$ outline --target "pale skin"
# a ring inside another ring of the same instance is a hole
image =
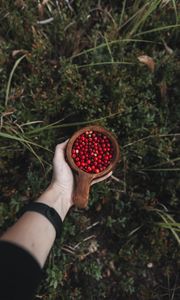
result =
[[[46,260],[55,240],[56,234],[54,227],[48,219],[42,215],[36,212],[30,211],[26,211],[18,221],[3,234],[0,240],[7,241],[15,244],[25,249],[33,255],[42,268],[44,265]],[[48,187],[36,201],[37,202],[45,203],[56,210],[60,216],[63,221],[67,213],[73,204],[74,177],[71,169],[65,160],[64,155],[65,148],[67,143],[67,141],[56,146],[55,154],[53,161],[53,177],[51,182]],[[99,182],[106,179],[113,174],[111,172],[103,177],[93,181],[92,184]]]

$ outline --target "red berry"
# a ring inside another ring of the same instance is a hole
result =
[[[74,159],[76,165],[81,169],[88,173],[98,173],[103,171],[109,165],[111,160],[113,156],[113,150],[111,142],[107,136],[102,133],[90,130],[89,130],[79,136],[74,143],[71,154],[73,159]]]

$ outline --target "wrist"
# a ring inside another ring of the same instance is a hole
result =
[[[59,186],[52,182],[48,187],[37,200],[36,202],[39,202],[44,203],[55,209],[60,216],[62,220],[63,221],[67,213],[72,205],[71,200],[72,199],[67,199]]]

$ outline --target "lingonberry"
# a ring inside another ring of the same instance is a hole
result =
[[[78,167],[82,170],[88,173],[97,173],[101,172],[107,168],[111,162],[114,152],[112,144],[110,140],[105,134],[95,131],[89,130],[91,131],[87,131],[79,136],[74,143],[72,148],[72,152],[71,154],[74,161],[77,167]]]

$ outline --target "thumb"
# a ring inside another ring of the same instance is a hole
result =
[[[60,150],[65,150],[67,144],[69,140],[68,138],[67,140],[62,143],[59,144],[55,147],[59,149],[58,150],[62,149]]]
[[[66,142],[61,143],[56,146],[55,151],[54,160],[57,160],[55,159],[59,160],[63,158],[64,158],[64,151],[69,140],[69,139],[65,141]]]

